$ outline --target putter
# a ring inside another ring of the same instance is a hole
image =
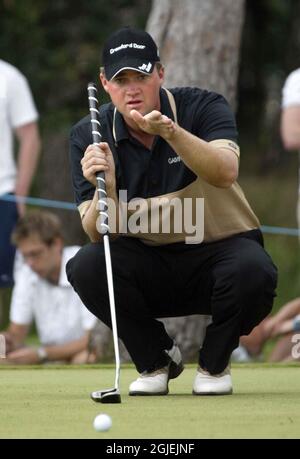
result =
[[[98,205],[100,216],[100,230],[103,237],[105,258],[108,287],[109,298],[113,337],[115,360],[115,384],[114,388],[101,391],[96,391],[91,393],[91,397],[95,402],[106,403],[121,403],[121,399],[119,387],[120,367],[120,361],[118,339],[116,315],[114,294],[112,270],[109,237],[108,213],[107,198],[105,179],[105,172],[99,172],[96,177],[97,181]],[[95,83],[92,82],[88,84],[88,93],[89,107],[91,118],[93,144],[98,144],[102,138],[99,127],[101,127],[98,108],[97,89]]]

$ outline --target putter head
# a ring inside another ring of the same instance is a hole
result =
[[[119,389],[113,388],[115,389],[110,389],[103,391],[96,391],[91,393],[91,396],[92,400],[98,403],[121,403],[121,398]]]

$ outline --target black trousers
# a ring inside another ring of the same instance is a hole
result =
[[[265,317],[269,314],[272,308],[277,279],[277,271],[271,259],[263,248],[263,240],[260,230],[254,230],[220,241],[195,245],[178,244],[150,247],[133,238],[121,237],[111,242],[111,249],[118,332],[139,372],[165,366],[168,358],[164,350],[172,348],[173,342],[168,335],[163,324],[155,318],[202,314],[212,314],[212,322],[207,329],[206,336],[199,354],[199,364],[213,375],[223,371],[228,363],[232,352],[238,345],[240,336],[247,334]],[[90,311],[111,328],[103,243],[92,243],[83,247],[67,264],[68,279],[83,302]]]

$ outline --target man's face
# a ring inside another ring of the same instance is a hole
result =
[[[159,91],[164,79],[164,69],[162,68],[158,70],[156,67],[150,75],[143,74],[134,70],[125,70],[119,73],[116,77],[109,81],[105,78],[104,74],[100,74],[100,78],[105,91],[109,94],[113,104],[115,105],[117,109],[124,117],[126,121],[131,120],[130,112],[133,108],[138,111],[143,115],[149,113],[153,110],[160,110],[160,104]]]
[[[35,273],[36,273],[41,277],[49,281],[53,281],[59,275],[61,258],[62,246],[63,246],[62,242],[58,237],[50,246],[44,243],[37,234],[34,234],[29,237],[20,241],[18,244],[18,248],[23,256],[25,261]]]

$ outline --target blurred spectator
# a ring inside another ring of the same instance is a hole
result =
[[[96,319],[81,302],[66,278],[65,267],[68,260],[74,256],[79,249],[79,246],[64,247],[60,221],[54,214],[47,212],[31,212],[19,220],[13,233],[13,240],[24,259],[24,263],[17,273],[15,286],[13,291],[10,314],[10,323],[7,331],[3,333],[6,339],[6,363],[21,364],[35,364],[47,361],[62,361],[74,363],[83,363],[88,361],[88,347],[89,332],[96,323]],[[41,345],[40,347],[25,347],[24,342],[29,331],[30,325],[34,319]]]
[[[300,153],[300,68],[290,73],[286,80],[283,88],[282,97],[281,131],[281,135],[284,147],[288,150],[296,150]],[[300,228],[300,186],[299,189],[297,212],[298,227]]]
[[[248,361],[258,357],[261,353],[263,347],[267,340],[279,337],[268,359],[271,362],[293,361],[298,360],[300,361],[300,357],[296,359],[293,356],[292,349],[295,344],[292,340],[293,335],[300,333],[300,298],[296,298],[282,307],[276,315],[265,318],[248,336],[241,337],[240,342],[240,346],[233,354],[233,360],[238,361]]]
[[[232,360],[237,361],[250,361],[254,358],[258,358],[261,354],[262,348],[268,339],[279,337],[268,360],[274,362],[294,360],[292,354],[292,349],[294,345],[292,338],[295,333],[300,332],[300,298],[297,298],[282,307],[278,313],[263,320],[258,326],[254,328],[250,335],[241,337],[240,342],[240,346],[232,353]],[[300,153],[300,68],[290,73],[283,86],[282,97],[281,130],[281,135],[284,147],[288,150],[298,150]],[[300,194],[299,192],[297,211],[298,226],[300,227]]]
[[[232,353],[232,359],[236,361],[249,361],[259,356],[266,341],[272,338],[280,337],[274,347],[268,360],[274,362],[294,360],[292,354],[292,349],[294,345],[292,338],[295,333],[300,333],[300,298],[297,298],[282,307],[278,313],[273,316],[268,317],[256,327],[253,330],[250,335],[240,338],[240,346]],[[297,150],[300,154],[300,67],[289,74],[284,84],[282,94],[281,135],[284,147],[288,150]],[[299,192],[297,210],[298,227],[300,228],[300,185]]]
[[[0,287],[8,287],[13,285],[13,268],[15,248],[10,242],[10,236],[19,215],[23,215],[25,207],[22,203],[17,204],[1,200],[2,195],[13,194],[21,196],[27,196],[36,167],[40,148],[40,141],[37,123],[38,115],[26,78],[13,66],[0,59],[0,143],[1,147],[0,164],[0,212],[1,216],[0,237]],[[17,165],[14,158],[13,135],[14,133],[19,143]]]

